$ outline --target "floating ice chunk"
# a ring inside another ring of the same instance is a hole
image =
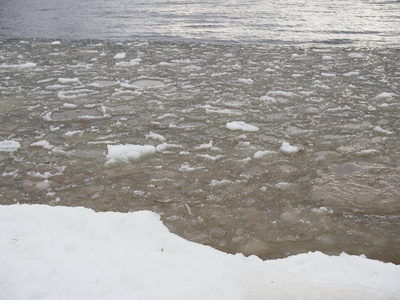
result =
[[[90,90],[84,89],[80,90],[74,90],[64,91],[60,91],[57,93],[57,97],[61,100],[70,100],[85,97],[89,94],[86,93],[91,91]]]
[[[126,53],[122,52],[118,53],[114,56],[114,59],[124,59],[126,57]]]
[[[0,141],[0,151],[3,152],[13,152],[17,150],[21,146],[19,142],[14,140],[2,140],[4,141]]]
[[[361,53],[351,52],[353,53],[349,53],[348,56],[352,58],[363,58],[363,54]]]
[[[292,74],[292,77],[297,78],[299,77],[303,77],[305,75],[301,74],[296,73]]]
[[[295,93],[283,91],[270,91],[265,95],[275,97],[279,97],[292,98],[298,96]]]
[[[239,78],[238,81],[245,84],[253,84],[254,81],[252,79],[248,78]]]
[[[380,126],[376,126],[373,130],[380,133],[389,134],[387,135],[393,134],[393,132],[382,128]]]
[[[202,150],[211,149],[213,146],[213,141],[211,140],[207,143],[199,145],[201,146],[195,147],[195,150]]]
[[[364,150],[354,153],[361,156],[366,156],[372,154],[379,153],[379,151],[375,149],[367,149],[365,150]]]
[[[54,85],[49,85],[45,87],[45,89],[54,90],[65,88],[65,87],[64,85],[56,84]]]
[[[49,142],[45,140],[42,140],[31,144],[31,146],[36,146],[41,147],[45,149],[51,150],[51,149],[55,147],[49,143]]]
[[[77,130],[75,131],[68,131],[64,134],[66,137],[70,137],[74,135],[78,135],[77,134],[81,135],[85,132],[82,130]]]
[[[157,152],[163,152],[167,150],[165,149],[172,148],[182,148],[182,146],[181,145],[173,144],[164,143],[162,144],[161,144],[157,146],[155,147],[157,148],[155,148]]]
[[[198,169],[200,168],[191,167],[186,161],[184,164],[183,163],[179,169],[179,171],[184,172],[189,172],[193,171],[197,169]]]
[[[57,173],[45,172],[43,173],[31,171],[27,173],[29,176],[41,178],[47,179],[55,176],[59,176],[63,174],[64,173],[59,172]]]
[[[354,76],[359,76],[359,72],[357,71],[351,71],[353,72],[348,72],[343,74],[343,76],[347,77]]]
[[[41,182],[39,182],[35,185],[36,189],[41,190],[45,190],[50,187],[50,183],[47,179]]]
[[[75,108],[78,106],[76,104],[68,103],[63,103],[63,107],[66,108]]]
[[[379,94],[374,98],[379,99],[390,99],[394,97],[392,96],[396,96],[394,95],[396,94],[387,92],[383,92]]]
[[[224,179],[222,180],[211,180],[210,185],[211,186],[213,187],[223,185],[232,183],[232,181]]]
[[[159,134],[153,133],[155,132],[151,132],[147,134],[146,135],[146,136],[144,137],[149,138],[163,142],[167,139],[163,136]]]
[[[248,124],[242,121],[235,121],[233,122],[229,122],[226,124],[226,128],[232,130],[253,131],[258,131],[259,129],[258,127]]]
[[[179,60],[173,60],[170,62],[177,63],[190,64],[194,62],[190,59],[181,59]]]
[[[15,178],[17,175],[18,173],[15,169],[14,171],[9,172],[5,172],[1,175],[4,176],[2,177],[11,176]]]
[[[216,161],[222,158],[223,156],[221,155],[213,156],[206,154],[200,154],[196,156],[201,157],[208,159],[209,160]]]
[[[167,62],[161,62],[157,65],[164,66],[171,66],[174,64]]]
[[[144,88],[155,87],[159,87],[164,86],[164,82],[160,80],[138,80],[134,82],[133,81],[132,86],[133,86],[137,88]]]
[[[98,88],[108,87],[110,86],[117,85],[118,83],[114,81],[106,80],[98,80],[93,82],[87,85],[90,86]]]
[[[59,41],[55,41],[51,42],[51,45],[59,45],[62,43]]]
[[[10,65],[6,64],[2,64],[1,63],[0,68],[13,69],[22,69],[33,68],[37,66],[36,63],[28,62],[21,64]]]
[[[333,57],[328,55],[325,55],[321,58],[324,60],[333,60]]]
[[[128,161],[131,159],[138,159],[144,156],[154,154],[156,149],[153,145],[142,145],[122,144],[119,145],[107,145],[108,152],[106,156],[106,164],[109,164],[121,161]]]
[[[263,96],[259,98],[261,99],[259,100],[267,102],[271,102],[273,103],[278,101],[274,98],[270,96],[266,95]]]
[[[280,146],[280,151],[286,154],[293,154],[299,152],[299,149],[295,146],[293,146],[286,142],[283,142],[281,148]]]
[[[80,85],[80,82],[78,78],[58,78],[58,81],[61,83],[67,84],[68,83],[79,83]]]
[[[273,151],[265,150],[263,151],[258,151],[255,153],[254,154],[254,158],[257,159],[264,157],[268,155],[274,154],[277,152]]]
[[[311,211],[315,213],[328,213],[332,214],[333,212],[333,210],[331,209],[329,209],[325,207],[320,207],[318,208],[312,208]]]
[[[321,76],[326,77],[336,77],[336,74],[332,73],[321,73]]]
[[[279,182],[275,184],[275,188],[281,190],[286,190],[290,188],[291,186],[292,188],[292,184],[287,182]]]
[[[118,62],[117,61],[116,66],[126,67],[135,66],[140,64],[141,60],[140,58],[135,58],[137,59],[132,59],[128,62]]]
[[[236,115],[240,115],[241,113],[237,111],[233,111],[229,109],[225,108],[214,107],[209,105],[205,105],[204,107],[206,111],[206,113],[215,113],[219,114]]]

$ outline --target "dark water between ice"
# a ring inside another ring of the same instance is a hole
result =
[[[90,207],[99,211],[127,211],[147,209],[159,213],[170,230],[190,240],[210,245],[224,251],[258,255],[263,258],[275,258],[310,251],[319,250],[329,254],[365,254],[371,258],[400,263],[400,130],[400,54],[399,50],[400,14],[399,1],[223,1],[35,1],[0,1],[0,204],[31,203]],[[110,150],[121,145],[145,145],[156,150],[138,159],[109,162]]]
[[[137,39],[152,40],[220,42],[231,43],[264,43],[271,44],[371,46],[398,46],[400,39],[400,1],[368,0],[334,1],[314,0],[309,1],[291,0],[284,1],[270,0],[228,0],[224,1],[212,0],[197,1],[189,0],[133,0],[108,1],[104,0],[73,0],[69,1],[55,0],[27,1],[19,0],[11,1],[1,0],[0,11],[0,37],[31,38],[88,39],[109,39],[128,40]]]

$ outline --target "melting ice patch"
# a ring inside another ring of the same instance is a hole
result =
[[[137,145],[127,144],[123,145],[121,144],[119,145],[107,145],[108,152],[106,156],[106,164],[109,164],[119,162],[126,162],[132,159],[138,159],[144,156],[154,154],[156,149],[153,145]]]

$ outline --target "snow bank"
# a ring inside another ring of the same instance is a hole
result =
[[[250,131],[258,131],[259,129],[258,127],[248,124],[242,121],[236,121],[232,122],[228,122],[225,127],[231,130],[235,130]]]
[[[400,299],[400,266],[343,254],[337,257],[330,257],[318,252],[299,255],[280,260],[263,261],[253,256],[247,258],[240,254],[230,255],[211,248],[187,241],[169,232],[155,213],[144,211],[124,214],[111,212],[99,213],[84,208],[54,207],[35,205],[0,206],[0,266],[0,299],[7,299],[158,299],[325,299]]]
[[[124,145],[120,144],[121,145],[107,145],[108,154],[106,156],[107,164],[114,163],[120,161],[127,161],[131,159],[138,159],[146,155],[150,155],[155,153],[155,147],[151,145],[136,145],[128,144]]]

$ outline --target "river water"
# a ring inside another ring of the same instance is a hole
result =
[[[22,37],[72,39],[154,40],[215,42],[220,43],[255,43],[307,45],[314,44],[365,46],[398,46],[400,37],[400,2],[395,0],[353,0],[349,1],[337,0],[328,1],[322,0],[313,0],[309,1],[291,0],[280,1],[274,0],[205,0],[201,1],[187,0],[120,0],[116,1],[98,0],[52,0],[26,1],[20,0],[10,1],[2,0],[0,8],[0,37]]]
[[[310,1],[303,5],[296,1],[264,3],[227,1],[223,3],[186,1],[115,2],[89,1],[73,2],[41,1],[28,4],[15,1],[1,5],[0,83],[0,204],[41,203],[52,205],[84,206],[100,211],[129,211],[146,209],[158,212],[170,230],[188,239],[234,253],[255,254],[263,258],[276,258],[298,253],[317,250],[330,254],[345,252],[400,263],[400,195],[399,112],[400,52],[397,46],[399,2],[374,1]]]

